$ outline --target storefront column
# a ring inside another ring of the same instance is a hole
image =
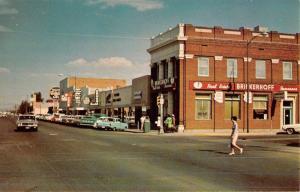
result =
[[[174,101],[173,92],[168,92],[168,108],[167,113],[171,115],[172,114],[174,113],[173,107],[174,105],[173,106]]]
[[[158,66],[159,70],[157,71],[159,71],[158,80],[162,80],[164,75],[164,67],[162,62],[161,62],[157,64],[159,65]]]

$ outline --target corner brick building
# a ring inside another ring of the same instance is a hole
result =
[[[192,130],[197,129],[222,129],[231,127],[230,116],[237,116],[240,129],[244,131],[250,131],[256,129],[278,129],[284,124],[300,123],[300,103],[299,99],[300,93],[300,37],[299,33],[293,34],[287,34],[271,31],[259,26],[252,29],[245,28],[235,29],[225,29],[221,27],[199,27],[188,24],[180,24],[151,39],[151,46],[148,50],[151,56],[151,77],[152,99],[151,110],[156,114],[160,114],[156,102],[156,96],[163,94],[165,100],[163,116],[174,113],[180,129]],[[153,121],[157,120],[154,116]]]

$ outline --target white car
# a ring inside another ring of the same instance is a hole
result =
[[[284,125],[282,126],[282,130],[288,133],[289,134],[293,134],[297,132],[300,132],[300,124],[291,124],[287,125]]]
[[[37,121],[35,116],[33,115],[19,115],[17,120],[16,123],[17,127],[16,129],[17,131],[24,130],[29,130],[38,131],[38,121]]]

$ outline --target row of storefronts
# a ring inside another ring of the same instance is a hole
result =
[[[82,78],[76,77],[76,81],[81,81],[85,83],[80,85],[76,82],[77,89],[75,87],[75,83],[69,80],[75,77],[69,77],[60,81],[60,97],[59,112],[67,114],[76,114],[83,115],[93,113],[99,113],[106,114],[109,116],[118,116],[122,118],[129,117],[135,117],[136,121],[143,115],[150,115],[150,76],[146,75],[132,80],[132,84],[130,86],[126,86],[125,80],[92,79],[95,83],[91,84],[92,80],[88,78]]]

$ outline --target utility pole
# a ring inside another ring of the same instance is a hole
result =
[[[159,134],[163,134],[164,133],[163,124],[163,109],[164,101],[163,94],[160,94],[157,98],[157,104],[160,110],[160,116],[158,116],[158,122],[157,122],[159,126],[160,130],[159,128]]]

